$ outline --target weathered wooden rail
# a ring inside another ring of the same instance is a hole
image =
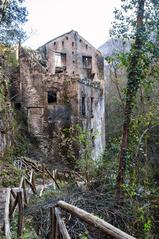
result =
[[[60,235],[61,235],[63,239],[71,239],[70,235],[69,234],[64,220],[62,216],[63,211],[67,212],[73,216],[78,218],[88,224],[103,232],[106,235],[112,236],[112,238],[117,239],[135,239],[135,237],[131,236],[112,225],[101,219],[75,206],[70,204],[63,201],[57,201],[59,202],[51,207],[50,208],[50,228],[49,239],[58,239]],[[25,198],[24,193],[24,188],[19,188],[16,193],[12,190],[10,190],[10,198],[12,197],[15,199],[10,201],[10,207],[8,205],[8,209],[11,208],[8,211],[8,217],[6,216],[5,234],[7,239],[11,239],[10,234],[9,220],[12,216],[14,213],[16,209],[17,206],[18,208],[18,217],[17,232],[17,236],[19,239],[22,235],[24,226],[24,207],[27,206],[27,198]]]
[[[7,198],[5,207],[6,207],[5,211],[4,226],[4,233],[6,237],[6,238],[10,239],[11,238],[10,233],[10,221],[13,217],[16,210],[18,209],[18,215],[17,234],[18,238],[22,236],[24,225],[24,207],[27,207],[29,202],[29,196],[32,192],[32,194],[37,194],[37,186],[35,182],[34,172],[32,168],[29,176],[29,180],[26,176],[22,176],[19,187],[17,188],[8,189],[8,192],[6,196]],[[45,186],[45,182],[44,175],[46,171],[49,177],[53,180],[53,182],[58,189],[60,188],[56,180],[47,168],[43,168],[42,175],[43,181],[42,188],[40,191],[39,196],[41,196]]]
[[[19,187],[15,188],[9,188],[7,189],[6,200],[5,208],[4,225],[4,233],[6,237],[6,238],[10,239],[11,238],[10,233],[10,221],[14,216],[16,210],[18,211],[18,215],[17,236],[19,237],[21,236],[23,231],[24,225],[24,208],[28,206],[30,194],[38,194],[38,187],[41,186],[40,193],[39,191],[39,196],[42,196],[42,194],[47,184],[47,180],[50,178],[52,180],[52,184],[54,189],[60,189],[59,183],[56,181],[66,181],[73,178],[75,179],[75,177],[83,181],[84,182],[86,182],[80,174],[75,172],[70,172],[66,170],[62,171],[56,170],[58,169],[50,170],[43,164],[39,165],[38,165],[34,162],[28,161],[30,160],[23,159],[20,163],[20,167],[26,167],[28,172],[30,171],[29,175],[22,176],[21,180],[20,181]],[[41,176],[42,182],[39,186],[39,182],[36,183],[36,173],[40,174]]]
[[[17,208],[18,210],[18,218],[17,235],[19,238],[22,234],[24,225],[24,208],[28,206],[29,200],[29,195],[32,194],[37,194],[37,187],[35,181],[34,172],[31,168],[29,180],[27,177],[23,176],[22,177],[20,181],[20,184],[18,188],[13,188],[10,190],[10,194],[8,195],[9,199],[8,200],[9,204],[8,209],[9,207],[9,212],[8,216],[9,220],[7,221],[10,221],[14,215],[14,214]],[[45,185],[42,185],[42,191],[44,186]],[[8,231],[6,234],[9,235]],[[42,194],[40,190],[40,195]],[[54,181],[55,183],[55,180]],[[44,181],[43,182],[44,184]]]
[[[50,239],[57,239],[59,235],[63,235],[62,236],[63,239],[69,239],[71,238],[68,232],[65,224],[64,221],[61,216],[61,209],[82,220],[86,223],[93,226],[97,229],[101,230],[106,235],[112,236],[112,238],[117,239],[135,239],[135,237],[131,236],[112,225],[101,219],[75,206],[70,204],[63,201],[59,201],[56,206],[50,208],[50,220],[51,224],[50,229],[51,227],[50,235]]]
[[[14,216],[16,209],[18,213],[17,234],[18,239],[22,236],[24,227],[24,208],[28,206],[29,200],[29,195],[38,193],[36,181],[34,173],[38,171],[41,175],[42,179],[42,187],[39,194],[41,196],[45,187],[45,176],[47,175],[53,181],[54,189],[60,188],[57,180],[65,180],[73,176],[67,171],[57,173],[57,170],[53,170],[52,172],[43,165],[39,169],[35,163],[28,164],[31,162],[24,162],[29,167],[30,171],[29,178],[27,176],[23,176],[20,181],[20,184],[18,188],[7,189],[6,200],[5,212],[4,225],[4,233],[7,239],[11,239],[10,228],[10,221]],[[50,239],[58,239],[60,235],[64,239],[69,239],[71,238],[69,234],[64,220],[62,216],[63,211],[67,212],[71,215],[78,218],[88,224],[93,226],[97,229],[100,230],[107,235],[111,236],[116,239],[135,239],[135,237],[131,236],[110,224],[103,220],[75,206],[70,204],[63,201],[59,201],[56,205],[50,207],[50,231],[49,235]],[[73,175],[81,179],[81,181],[86,182],[84,178],[79,174],[73,171]]]

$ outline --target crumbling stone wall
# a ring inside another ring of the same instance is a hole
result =
[[[21,99],[22,107],[26,115],[28,124],[28,131],[38,138],[41,143],[40,144],[41,150],[46,153],[46,158],[55,157],[55,155],[57,159],[57,147],[58,137],[57,135],[60,130],[69,127],[77,122],[78,122],[78,112],[77,83],[77,79],[73,78],[66,74],[58,74],[54,75],[47,72],[45,68],[41,66],[37,60],[27,51],[21,48],[20,55],[20,65],[21,93]],[[48,92],[52,92],[52,91],[56,92],[57,99],[55,103],[48,103]]]
[[[93,84],[93,82],[88,84],[88,80],[84,81],[79,80],[78,89],[79,95],[78,93],[79,101],[80,120],[82,124],[84,129],[89,132],[93,135],[92,139],[92,158],[95,159],[99,158],[99,157],[104,150],[105,146],[105,96],[102,89],[100,84]],[[83,115],[82,110],[82,100],[83,96],[85,100],[85,115]]]
[[[43,46],[39,48],[37,52],[20,49],[20,85],[19,100],[26,115],[29,131],[40,141],[39,146],[46,156],[45,161],[52,158],[57,159],[70,155],[69,146],[74,147],[72,143],[74,137],[71,137],[69,129],[73,130],[74,127],[78,122],[84,130],[90,132],[96,136],[92,138],[92,157],[96,160],[104,150],[105,144],[105,86],[103,74],[103,58],[100,52],[93,47],[76,32],[72,31],[47,43]],[[78,158],[79,150],[77,144],[73,156]],[[66,135],[71,139],[65,139]],[[62,150],[58,147],[62,144]]]
[[[103,151],[105,146],[105,92],[104,69],[104,60],[102,54],[97,50],[89,43],[75,31],[71,31],[50,41],[38,49],[41,61],[45,62],[45,66],[48,72],[55,74],[56,72],[56,54],[64,54],[66,58],[64,72],[66,72],[71,76],[77,76],[78,82],[77,87],[78,87],[77,91],[78,101],[76,105],[78,109],[78,113],[80,122],[82,126],[86,131],[90,131],[96,134],[95,140],[92,141],[93,147],[92,154],[93,158],[98,158]],[[84,99],[86,114],[82,116],[81,106],[82,108],[82,99]],[[93,116],[92,113],[92,109],[93,111]]]
[[[39,55],[41,62],[45,62],[44,66],[45,65],[50,73],[54,74],[57,72],[55,71],[56,65],[56,59],[55,54],[58,53],[66,54],[66,68],[65,72],[66,72],[70,75],[79,75],[80,78],[88,78],[88,76],[86,72],[86,70],[90,70],[83,67],[83,57],[91,57],[91,72],[89,77],[93,80],[98,81],[103,81],[104,79],[104,70],[103,72],[104,63],[102,54],[97,50],[89,43],[75,31],[72,31],[65,34],[50,41],[38,49]]]

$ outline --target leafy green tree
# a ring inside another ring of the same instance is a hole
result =
[[[116,37],[125,38],[129,39],[132,43],[131,51],[128,58],[127,71],[127,82],[125,102],[124,111],[124,115],[122,135],[121,144],[119,155],[119,169],[117,179],[117,194],[120,195],[122,191],[122,187],[124,183],[124,180],[126,168],[126,161],[129,143],[130,135],[130,130],[131,118],[133,110],[135,103],[136,96],[140,85],[146,78],[149,72],[150,66],[154,65],[158,60],[159,53],[158,55],[159,23],[159,4],[158,0],[122,0],[121,10],[115,10],[115,16],[116,20],[113,25],[112,29],[111,34]]]
[[[7,44],[13,44],[18,42],[25,38],[25,33],[22,28],[22,24],[24,24],[27,20],[27,11],[23,4],[24,2],[24,0],[1,0],[0,3],[0,43]]]

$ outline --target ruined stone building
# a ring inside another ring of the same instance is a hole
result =
[[[20,68],[19,91],[17,103],[20,104],[26,115],[27,119],[28,129],[40,141],[40,149],[44,151],[48,156],[48,152],[52,152],[52,157],[56,157],[58,149],[58,138],[62,129],[69,128],[79,123],[81,127],[88,132],[91,132],[92,149],[92,156],[94,159],[98,158],[103,151],[105,146],[105,109],[104,70],[103,58],[100,52],[96,49],[75,31],[71,31],[48,42],[44,45],[38,48],[37,51],[32,51],[21,48],[20,51]]]

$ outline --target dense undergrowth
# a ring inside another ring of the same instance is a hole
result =
[[[93,176],[90,175],[92,182],[88,183],[86,187],[81,189],[76,185],[75,181],[70,181],[66,185],[64,182],[60,185],[62,190],[55,190],[51,187],[45,190],[42,197],[36,196],[31,196],[29,207],[25,209],[25,220],[24,238],[28,238],[33,239],[37,236],[40,238],[48,238],[50,226],[49,208],[57,203],[58,200],[63,200],[87,211],[101,218],[124,231],[140,239],[157,239],[159,230],[159,192],[157,186],[153,181],[150,183],[145,182],[146,178],[146,171],[144,174],[140,174],[140,179],[137,184],[127,181],[125,183],[123,190],[123,198],[117,198],[115,193],[116,189],[115,185],[116,177],[116,172],[118,168],[117,162],[111,162],[107,160],[108,152],[106,152],[102,160],[98,162]],[[105,235],[99,231],[67,213],[63,214],[71,238],[80,239],[85,239],[92,238],[97,239],[112,238]],[[117,149],[113,144],[111,153],[116,154]],[[151,170],[142,166],[140,172]],[[17,224],[14,220],[12,229]],[[15,233],[13,229],[13,235]]]
[[[23,174],[24,174],[23,170],[17,168],[15,164],[15,162],[18,158],[22,156],[27,155],[28,147],[29,143],[30,143],[27,131],[27,127],[24,118],[23,113],[19,111],[14,110],[13,113],[13,117],[12,126],[14,130],[13,140],[10,146],[11,147],[6,148],[6,149],[3,155],[0,160],[0,186],[5,187],[14,187],[19,185],[20,179]]]

